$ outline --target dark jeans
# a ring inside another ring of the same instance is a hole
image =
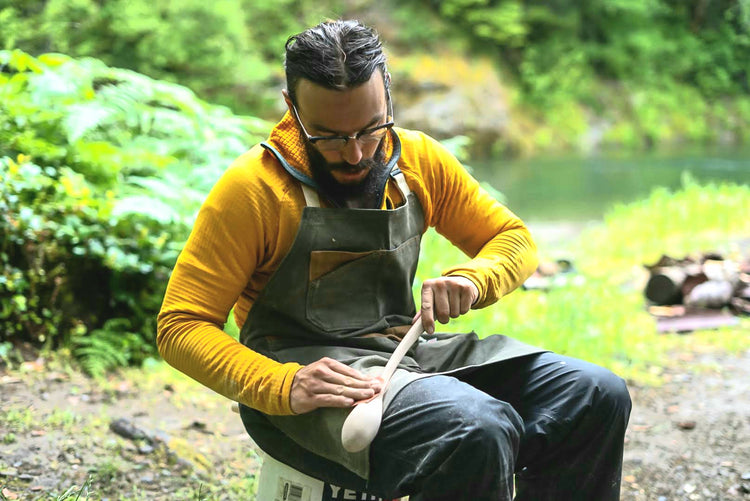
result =
[[[242,406],[241,413],[249,433],[262,449],[277,459],[302,472],[333,484],[390,498],[409,495],[412,501],[496,501],[513,499],[514,472],[517,500],[552,501],[576,500],[606,501],[619,499],[624,437],[631,407],[630,397],[623,380],[601,367],[579,360],[551,353],[542,353],[474,369],[467,369],[457,376],[435,376],[418,380],[408,385],[396,396],[384,415],[380,431],[371,445],[371,474],[368,482],[339,465],[319,457],[296,445],[270,425],[260,413]]]

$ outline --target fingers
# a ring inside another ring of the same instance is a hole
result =
[[[423,327],[428,334],[434,333],[435,327],[435,320],[433,304],[434,304],[434,289],[426,282],[422,284],[421,299],[421,306],[420,310]]]
[[[461,295],[459,302],[459,310],[461,315],[466,314],[471,308],[474,303],[478,297],[478,290],[475,285],[471,283],[472,290],[468,293]]]
[[[448,323],[451,318],[456,318],[468,312],[480,293],[475,284],[465,277],[450,276],[433,279],[425,281],[422,286],[421,303],[421,309],[423,325],[426,331],[433,334],[436,320],[443,324]]]
[[[365,375],[348,366],[330,358],[325,358],[304,367],[297,372],[292,383],[291,398],[291,405],[292,411],[298,414],[308,412],[320,407],[349,407],[358,401],[372,397],[380,391],[382,384],[380,380],[371,376]]]

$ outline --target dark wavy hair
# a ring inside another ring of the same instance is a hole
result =
[[[370,80],[374,71],[379,68],[385,80],[386,73],[386,59],[378,34],[374,29],[354,20],[335,20],[322,23],[290,37],[286,43],[285,68],[288,94],[296,104],[296,87],[300,79],[305,79],[329,89],[340,90],[356,87]]]

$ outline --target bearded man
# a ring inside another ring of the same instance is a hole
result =
[[[269,455],[317,479],[388,498],[409,495],[411,500],[512,500],[530,500],[618,500],[624,439],[631,403],[624,381],[601,367],[524,344],[507,336],[435,332],[435,325],[494,303],[524,282],[537,266],[536,249],[527,227],[510,210],[489,196],[444,147],[423,133],[395,127],[390,78],[378,33],[355,21],[333,21],[320,24],[290,38],[286,45],[286,89],[282,94],[289,110],[264,141],[237,159],[208,195],[170,280],[159,318],[158,345],[162,356],[177,369],[240,404],[241,418],[254,441]],[[425,332],[402,361],[385,394],[381,428],[368,448],[349,453],[341,444],[342,423],[354,405],[383,391],[378,375],[402,337],[413,322],[421,322]],[[422,233],[432,226],[469,256],[422,285],[419,312],[411,294]],[[239,342],[221,331],[232,307],[241,332]]]

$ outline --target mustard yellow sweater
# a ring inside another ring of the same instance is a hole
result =
[[[242,325],[254,300],[277,268],[293,242],[305,203],[300,186],[264,148],[256,146],[240,157],[230,166],[210,192],[200,210],[192,232],[174,268],[158,318],[157,346],[163,358],[174,367],[224,396],[269,414],[292,414],[289,400],[292,381],[301,365],[293,363],[281,364],[251,350],[221,331],[231,309],[235,306],[235,320]],[[536,268],[536,250],[528,230],[516,216],[481,189],[478,184],[440,144],[420,132],[395,129],[402,143],[401,158],[398,163],[410,188],[419,199],[424,210],[426,226],[431,225],[473,259],[445,270],[442,275],[460,275],[471,279],[478,287],[481,296],[473,308],[480,308],[496,301],[522,283]],[[305,151],[299,145],[293,118],[288,113],[270,134],[269,141],[293,166],[310,176]],[[389,180],[385,198],[395,207],[404,203],[394,182]]]

